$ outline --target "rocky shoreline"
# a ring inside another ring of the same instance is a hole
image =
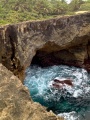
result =
[[[85,14],[81,14],[73,16],[64,16],[60,18],[50,19],[51,20],[37,21],[33,21],[31,22],[29,21],[13,25],[8,25],[0,27],[0,81],[0,119],[3,120],[30,120],[60,120],[64,118],[58,118],[51,112],[46,112],[45,108],[40,105],[41,104],[35,103],[31,100],[31,99],[27,89],[22,84],[25,77],[25,71],[28,66],[32,63],[33,64],[38,64],[42,66],[43,67],[58,64],[64,64],[71,65],[79,67],[82,67],[90,71],[90,13],[83,13]],[[13,73],[9,72],[12,71]]]
[[[38,103],[33,102],[31,98],[28,90],[21,82],[16,76],[15,77],[11,71],[10,71],[5,67],[1,64],[0,65],[0,120],[63,120],[63,118],[58,117],[52,112],[51,111],[49,112],[46,111],[46,108],[43,107]]]

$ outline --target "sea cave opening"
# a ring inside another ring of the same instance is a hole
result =
[[[40,50],[38,50],[32,60],[30,67],[27,68],[26,73],[26,77],[24,81],[24,83],[28,88],[30,92],[31,98],[32,96],[33,101],[38,102],[47,108],[47,111],[51,110],[56,114],[65,118],[65,120],[89,120],[90,116],[89,117],[90,111],[90,76],[86,70],[82,68],[79,68],[76,62],[75,57],[73,54],[66,50],[62,50],[53,52],[49,52]],[[69,61],[71,60],[72,57],[73,62]]]

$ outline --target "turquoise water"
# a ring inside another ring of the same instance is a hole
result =
[[[34,101],[38,102],[44,106],[46,106],[48,111],[51,110],[55,113],[60,116],[64,116],[65,120],[90,120],[90,115],[89,117],[90,111],[89,113],[90,107],[90,79],[89,75],[86,70],[79,68],[61,65],[59,66],[54,66],[43,68],[36,66],[30,66],[26,71],[26,77],[24,82],[25,86],[27,86]],[[52,86],[53,82],[53,80],[56,78],[62,80],[68,79],[72,80],[73,86],[64,85],[62,88],[58,89]]]

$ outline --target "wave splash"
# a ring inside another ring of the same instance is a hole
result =
[[[24,83],[29,89],[33,100],[42,104],[42,105],[47,107],[47,110],[51,110],[55,113],[60,116],[64,116],[65,120],[89,120],[90,116],[89,113],[90,115],[89,109],[90,111],[90,76],[87,72],[86,70],[79,68],[61,65],[59,66],[53,66],[45,68],[42,68],[37,66],[33,66],[29,67],[26,71],[26,77]],[[64,85],[62,89],[57,89],[52,86],[53,80],[56,79],[56,78],[61,80],[65,79],[69,79],[72,80],[73,86]]]

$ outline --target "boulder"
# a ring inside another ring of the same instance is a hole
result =
[[[63,81],[56,79],[54,79],[54,82],[64,84],[66,84],[70,86],[73,86],[73,84],[71,80],[70,79],[62,80]]]
[[[58,79],[54,79],[52,85],[54,88],[61,89],[66,85],[72,87],[73,87],[73,85],[72,80],[68,79],[62,80]]]

